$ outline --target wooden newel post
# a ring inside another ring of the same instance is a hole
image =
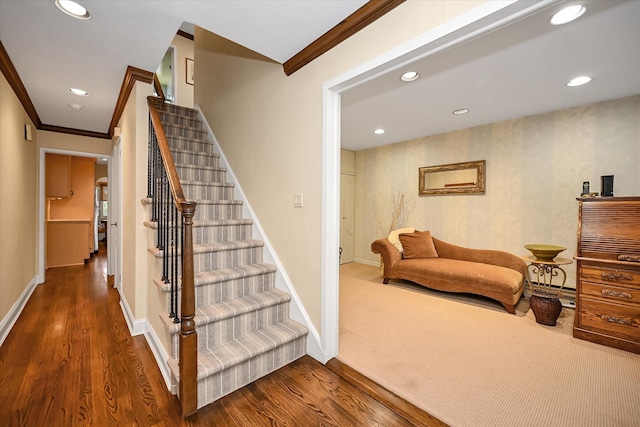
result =
[[[194,271],[193,256],[193,241],[192,232],[193,218],[195,214],[196,203],[188,201],[182,204],[182,213],[184,220],[183,262],[181,300],[181,329],[179,337],[179,346],[180,358],[179,362],[180,374],[179,393],[182,406],[182,416],[185,417],[197,412],[197,336],[194,319],[195,311]]]

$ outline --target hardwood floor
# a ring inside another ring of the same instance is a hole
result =
[[[120,308],[118,291],[106,284],[106,256],[102,246],[99,253],[83,266],[48,269],[45,283],[37,287],[0,350],[0,425],[7,426],[304,426],[399,426],[443,424],[424,424],[418,410],[418,418],[405,411],[395,412],[313,359],[307,356],[209,405],[184,421],[181,417],[179,403],[168,391],[144,336],[131,337]]]

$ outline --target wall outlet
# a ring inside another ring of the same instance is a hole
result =
[[[293,195],[293,207],[295,208],[299,208],[303,207],[303,195],[302,193],[298,193]]]

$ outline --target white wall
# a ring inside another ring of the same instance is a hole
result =
[[[455,244],[471,247],[504,250],[519,255],[529,255],[523,246],[530,243],[546,243],[568,247],[560,256],[571,258],[575,255],[578,217],[576,197],[580,196],[583,181],[591,181],[591,191],[600,191],[600,175],[614,175],[614,196],[640,195],[640,95],[549,113],[527,117],[360,151],[356,153],[356,258],[368,262],[378,262],[379,257],[370,252],[370,243],[387,234],[393,207],[393,196],[404,193],[407,204],[405,225],[431,231],[434,236]],[[486,159],[486,195],[452,195],[418,196],[418,167]],[[575,264],[567,268],[569,286],[575,287]]]

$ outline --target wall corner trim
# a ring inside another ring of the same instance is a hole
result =
[[[114,129],[117,125],[121,117],[134,85],[137,80],[143,83],[152,84],[154,80],[154,74],[155,73],[131,66],[128,66],[126,71],[118,98],[116,104],[111,122],[109,126],[108,135],[109,140],[114,136]]]

